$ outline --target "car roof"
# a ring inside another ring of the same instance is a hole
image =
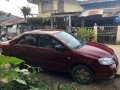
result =
[[[39,30],[34,30],[23,33],[26,34],[47,34],[52,35],[59,32],[64,31],[60,29],[37,29]]]

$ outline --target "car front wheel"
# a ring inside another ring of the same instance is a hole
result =
[[[94,74],[92,70],[86,66],[82,65],[77,65],[79,66],[76,66],[72,69],[71,73],[72,77],[75,81],[80,83],[83,84],[88,84],[93,82],[94,78]]]

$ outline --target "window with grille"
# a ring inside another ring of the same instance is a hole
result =
[[[45,13],[53,11],[53,0],[42,0],[42,12]]]
[[[64,0],[58,0],[58,12],[64,12]]]

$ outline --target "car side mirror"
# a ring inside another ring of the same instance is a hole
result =
[[[55,45],[54,48],[58,51],[59,51],[63,52],[67,50],[66,48],[61,45]]]

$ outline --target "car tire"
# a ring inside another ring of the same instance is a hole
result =
[[[71,74],[71,75],[73,79],[74,80],[79,83],[82,84],[89,84],[93,82],[94,80],[95,75],[94,74],[92,70],[88,67],[84,65],[79,65],[77,66],[76,66],[72,69]]]

